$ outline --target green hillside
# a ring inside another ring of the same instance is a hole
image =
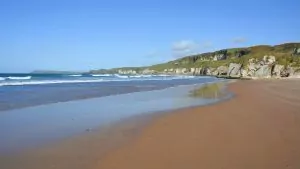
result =
[[[205,53],[196,55],[188,56],[166,63],[154,65],[149,67],[149,68],[154,70],[161,71],[167,68],[172,68],[183,67],[187,68],[194,67],[204,67],[206,66],[214,68],[221,66],[227,66],[231,63],[246,63],[249,59],[254,58],[261,59],[266,55],[270,56],[275,56],[278,61],[278,64],[286,65],[287,64],[292,64],[292,66],[299,66],[299,57],[292,56],[294,48],[300,48],[300,43],[287,43],[283,44],[274,46],[262,45],[255,46],[242,48],[235,48],[223,49],[227,51],[227,58],[223,60],[219,60],[215,61],[212,60],[214,56],[218,54],[219,51],[209,53]],[[237,58],[237,54],[243,51],[248,51],[243,55]]]
[[[286,43],[282,44],[273,46],[267,45],[260,45],[248,47],[240,48],[231,48],[219,50],[218,51],[199,54],[188,56],[175,60],[165,63],[158,64],[147,67],[138,67],[116,68],[108,70],[94,70],[90,72],[94,73],[113,72],[117,72],[117,70],[130,70],[141,71],[145,69],[155,70],[157,72],[161,72],[167,69],[184,68],[201,67],[205,67],[216,68],[220,66],[229,66],[230,63],[240,63],[246,65],[250,58],[257,59],[262,59],[265,55],[270,56],[275,56],[278,64],[287,66],[288,65],[295,67],[300,67],[300,63],[299,59],[300,57],[300,53],[296,54],[293,54],[295,49],[299,51],[300,47],[300,43]],[[213,59],[218,56],[226,57],[224,58],[216,60]]]

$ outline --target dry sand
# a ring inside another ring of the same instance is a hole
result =
[[[230,86],[230,89],[236,93],[236,98],[216,105],[194,108],[181,111],[172,114],[161,118],[157,120],[143,132],[141,136],[129,145],[123,147],[110,153],[103,159],[99,161],[98,169],[282,169],[286,168],[293,169],[300,169],[300,80],[265,80],[263,81],[241,81]]]
[[[0,156],[0,169],[202,169],[291,169],[300,169],[300,80],[263,80],[261,81],[239,81],[230,85],[229,89],[236,94],[235,98],[218,104],[181,110],[161,115],[132,119],[106,130],[94,131],[84,135],[68,139],[58,143],[34,150],[11,156]]]

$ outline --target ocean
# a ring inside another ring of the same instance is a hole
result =
[[[87,74],[75,74],[71,75],[59,74],[0,74],[0,133],[1,137],[0,142],[0,154],[3,153],[19,151],[25,148],[38,146],[49,142],[58,140],[78,134],[83,133],[88,129],[94,129],[122,119],[150,113],[168,111],[188,107],[209,104],[219,101],[215,99],[194,98],[189,96],[190,91],[206,83],[216,82],[221,80],[213,77],[185,76],[157,75],[130,75],[108,74],[99,75]]]
[[[134,75],[104,74],[67,74],[0,74],[0,111],[32,106],[47,104],[51,103],[62,102],[98,97],[128,93],[161,89],[181,85],[195,84],[215,80],[214,78],[206,77],[184,76],[158,75]]]

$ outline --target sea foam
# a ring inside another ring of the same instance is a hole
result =
[[[11,77],[7,77],[7,79],[14,80],[27,80],[31,79],[31,76],[19,77],[9,76]]]
[[[133,75],[129,77],[132,78],[149,78],[154,77],[156,76],[148,75]]]
[[[195,78],[195,76],[172,76],[166,75],[168,76],[161,75],[163,76],[157,75],[136,75],[130,76],[115,74],[110,78],[106,79],[105,77],[101,78],[93,79],[80,79],[72,80],[68,79],[62,80],[64,79],[43,80],[31,79],[31,76],[25,77],[11,77],[7,78],[10,80],[6,80],[4,77],[0,77],[0,86],[12,86],[31,85],[37,85],[52,84],[73,83],[95,83],[100,82],[121,81],[138,81],[159,80],[169,80],[180,79]],[[199,78],[208,78],[206,77],[196,77]]]
[[[113,75],[110,74],[93,74],[90,76],[97,77],[108,77]]]
[[[89,83],[98,82],[102,82],[105,80],[101,79],[96,79],[98,80],[51,80],[35,81],[31,81],[15,82],[17,81],[13,82],[6,82],[0,83],[0,86],[14,86],[31,85],[38,85],[49,84],[53,84],[70,83]]]
[[[79,74],[75,74],[77,75],[70,75],[68,76],[75,77],[81,77],[83,75]]]
[[[124,75],[115,74],[114,76],[120,78],[130,78],[128,76]]]

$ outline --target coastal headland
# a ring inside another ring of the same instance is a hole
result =
[[[108,69],[91,70],[90,73],[108,73],[131,74],[160,74],[183,75],[210,76],[215,76],[229,78],[242,78],[249,79],[274,78],[300,77],[300,43],[285,43],[272,46],[270,45],[260,45],[245,47],[223,49],[211,52],[203,53],[187,56],[164,63],[143,67],[128,67]]]

